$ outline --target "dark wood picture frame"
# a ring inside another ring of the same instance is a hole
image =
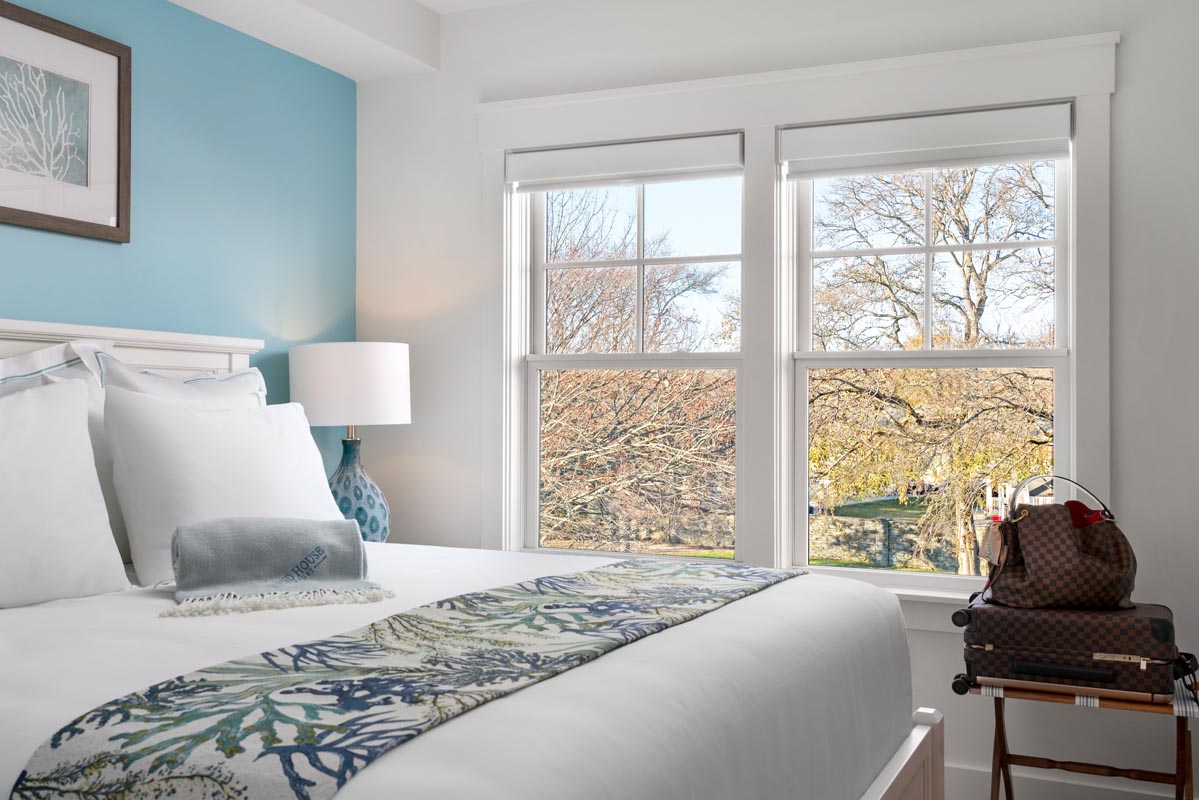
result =
[[[112,226],[48,214],[0,206],[0,222],[122,243],[130,242],[131,128],[131,48],[125,45],[13,4],[4,0],[0,0],[0,16],[18,23],[114,56],[118,61],[117,110],[117,182],[116,225]]]

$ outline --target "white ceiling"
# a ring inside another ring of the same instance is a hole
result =
[[[439,67],[441,15],[489,7],[509,5],[530,0],[170,0],[176,4],[358,81],[433,71]]]
[[[440,14],[448,14],[457,12],[527,2],[531,0],[419,0],[423,5]]]
[[[416,0],[170,0],[176,4],[358,81],[436,70],[439,60],[440,15]]]

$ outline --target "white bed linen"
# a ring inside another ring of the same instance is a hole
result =
[[[469,712],[381,756],[338,793],[339,800],[408,799],[634,800],[750,800],[754,798],[830,800],[859,797],[911,730],[910,662],[902,616],[894,595],[859,582],[806,574],[604,656],[596,661]],[[280,610],[218,617],[160,618],[156,614],[173,604],[168,590],[143,589],[0,611],[0,792],[6,793],[31,753],[60,726],[87,709],[169,677],[244,655],[349,630],[387,615],[460,593],[599,566],[612,559],[367,543],[372,577],[397,593],[385,603]]]

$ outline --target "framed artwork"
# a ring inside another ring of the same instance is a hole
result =
[[[130,242],[130,121],[131,49],[127,46],[0,0],[0,222],[119,242]]]

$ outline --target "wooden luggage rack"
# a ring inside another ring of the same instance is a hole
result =
[[[1114,777],[1175,786],[1175,800],[1193,800],[1193,785],[1191,736],[1188,723],[1191,717],[1199,717],[1199,701],[1180,680],[1176,689],[1175,703],[1155,703],[1084,696],[1028,689],[1004,688],[974,685],[968,690],[972,694],[992,697],[994,702],[995,725],[990,799],[999,800],[1001,782],[1006,800],[1013,800],[1011,766],[1018,766],[1108,777]],[[1116,768],[1108,765],[1071,761],[1060,761],[1042,757],[1012,754],[1008,749],[1005,719],[1005,699],[1024,700],[1175,716],[1176,720],[1176,766],[1174,772]]]

